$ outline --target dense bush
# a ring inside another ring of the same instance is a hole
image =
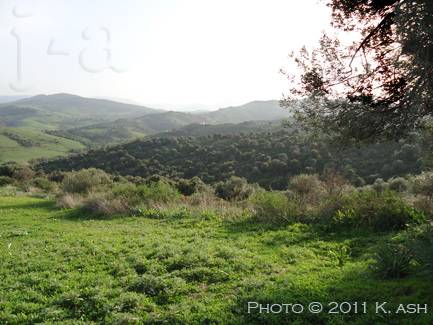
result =
[[[13,178],[6,176],[0,176],[0,186],[3,186],[10,185],[14,184],[15,180]]]
[[[424,195],[425,196],[431,200],[433,200],[433,172],[423,172],[423,173],[413,178],[412,183],[413,181],[413,192],[416,194]]]
[[[9,162],[1,164],[0,165],[0,176],[4,176],[12,178],[19,181],[27,181],[31,179],[31,178],[35,176],[35,171],[34,173],[33,169],[26,165],[21,165],[15,162]]]
[[[180,193],[172,185],[167,183],[163,181],[157,181],[159,182],[151,183],[148,185],[137,185],[129,183],[123,184],[119,184],[113,187],[113,191],[114,197],[120,199],[124,202],[127,202],[128,205],[132,207],[140,205],[148,205],[154,203],[168,203],[173,202],[180,198]]]
[[[388,188],[393,191],[398,192],[403,192],[407,191],[408,187],[408,183],[407,180],[402,177],[397,177],[388,181]]]
[[[285,194],[281,192],[271,192],[262,191],[255,193],[251,200],[254,208],[254,216],[256,220],[263,222],[273,223],[277,224],[297,221],[301,217],[299,205],[296,200],[289,200]]]
[[[101,186],[108,185],[112,183],[111,176],[103,171],[95,168],[88,169],[83,169],[77,172],[71,172],[67,174],[63,180],[62,185],[62,190],[67,193],[75,193],[88,194],[93,190]]]
[[[182,136],[175,138],[164,137],[143,139],[117,146],[103,148],[51,161],[42,162],[36,166],[48,173],[57,170],[68,171],[91,167],[100,168],[114,174],[138,176],[145,179],[155,174],[171,178],[181,178],[188,179],[198,175],[206,184],[214,184],[226,180],[233,175],[247,179],[249,183],[256,183],[267,189],[286,190],[289,178],[302,173],[324,174],[325,169],[332,169],[341,174],[355,186],[362,186],[365,181],[370,184],[377,178],[389,179],[394,176],[419,173],[420,169],[421,150],[411,155],[401,155],[402,148],[413,140],[408,139],[398,142],[391,142],[349,147],[341,151],[327,136],[319,137],[307,133],[290,130],[281,130],[276,132],[227,135],[214,134],[209,136],[193,137]]]
[[[14,172],[12,177],[22,182],[31,180],[35,175],[35,172],[28,166],[18,166],[20,167],[16,168]]]
[[[181,193],[184,195],[189,196],[199,192],[205,191],[206,190],[206,186],[204,182],[198,177],[194,177],[191,179],[182,179],[177,182],[176,187],[179,191]]]
[[[90,212],[95,214],[99,214],[105,216],[111,216],[115,215],[126,214],[130,212],[130,208],[126,202],[122,200],[117,198],[113,198],[112,195],[104,193],[93,193],[83,200],[82,209]]]
[[[13,176],[15,171],[19,166],[17,163],[13,162],[8,162],[6,163],[0,164],[0,176],[14,177]]]
[[[246,199],[252,194],[254,193],[254,187],[247,182],[246,179],[234,176],[226,181],[218,183],[215,187],[215,194],[219,197],[225,200],[230,201],[238,201]]]
[[[41,189],[46,192],[50,192],[54,190],[56,188],[56,184],[52,182],[46,178],[41,177],[37,177],[32,180],[33,185],[40,189]]]
[[[324,191],[324,187],[317,174],[310,175],[308,174],[301,174],[291,178],[289,181],[288,190],[294,193],[295,196],[305,205],[312,205],[316,204],[319,200]]]
[[[388,184],[381,178],[377,178],[373,184],[372,187],[373,190],[377,192],[382,192],[386,190]]]
[[[409,223],[418,222],[425,220],[424,214],[414,209],[408,205],[398,196],[391,191],[378,192],[369,190],[352,192],[352,194],[345,196],[342,206],[334,215],[334,220],[335,224],[358,227],[365,227],[381,231],[396,230],[405,228]]]

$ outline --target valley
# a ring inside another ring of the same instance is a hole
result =
[[[62,156],[75,150],[123,143],[151,135],[170,132],[192,124],[214,125],[230,123],[234,124],[252,121],[279,120],[287,117],[286,113],[280,108],[277,101],[259,102],[253,102],[240,107],[233,107],[207,113],[188,113],[163,111],[140,106],[115,102],[107,100],[88,98],[66,94],[56,94],[54,95],[41,95],[18,100],[18,101],[0,104],[0,152],[9,152],[0,154],[0,161],[16,160],[22,162],[40,158]]]

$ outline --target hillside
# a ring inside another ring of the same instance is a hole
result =
[[[170,132],[191,124],[215,125],[222,124],[232,124],[241,123],[249,121],[270,121],[283,119],[288,117],[288,113],[280,107],[278,101],[256,101],[237,107],[224,108],[214,112],[200,113],[166,112],[158,114],[150,114],[135,118],[123,119],[76,128],[72,128],[65,130],[57,130],[49,133],[78,141],[90,146],[97,146],[130,141],[146,135],[152,135],[164,132]]]
[[[213,112],[202,114],[203,117],[209,121],[207,122],[213,124],[234,123],[241,123],[247,121],[275,120],[288,118],[289,112],[281,108],[278,101],[274,100],[270,101],[254,101],[241,106],[223,108]]]
[[[146,114],[157,113],[161,111],[139,106],[121,103],[100,99],[87,98],[68,94],[57,94],[53,95],[40,95],[0,105],[0,109],[1,125],[11,127],[32,127],[40,129],[49,129],[85,125],[103,121],[112,121],[120,118],[141,116]]]
[[[91,147],[126,142],[149,135],[151,135],[176,129],[192,123],[200,123],[202,118],[192,114],[177,112],[164,112],[166,113],[152,114],[142,116],[132,119],[121,119],[111,122],[101,123],[83,127],[64,130],[56,130],[48,132],[53,135],[70,139],[81,142]]]
[[[236,124],[231,123],[215,124],[216,125],[208,124],[202,124],[194,123],[172,131],[154,135],[154,137],[183,137],[190,136],[197,137],[213,135],[234,135],[244,133],[259,133],[268,131],[273,132],[283,129],[283,124],[281,120],[276,120],[272,121],[249,121]]]
[[[78,142],[60,137],[56,137],[30,128],[8,128],[0,127],[0,162],[9,161],[25,162],[26,161],[43,157],[47,158],[66,155],[72,151],[81,150],[85,148],[83,144]]]
[[[253,102],[237,107],[224,108],[217,111],[197,114],[171,111],[167,112],[130,104],[125,104],[103,99],[86,98],[67,94],[58,94],[54,95],[41,95],[22,99],[9,103],[0,104],[0,134],[4,136],[0,142],[0,161],[11,160],[24,161],[36,158],[45,158],[65,154],[71,150],[123,143],[147,136],[174,131],[191,124],[208,125],[227,124],[222,132],[232,133],[228,124],[241,123],[248,121],[277,120],[287,117],[287,112],[279,107],[278,101],[262,101]],[[31,141],[33,136],[38,141]],[[256,128],[251,124],[251,129]]]
[[[64,155],[71,151],[86,148],[85,141],[70,139],[54,134],[49,131],[68,128],[72,126],[89,125],[99,122],[115,120],[124,117],[134,117],[159,113],[160,111],[144,107],[105,100],[88,98],[66,94],[44,95],[21,99],[11,102],[0,104],[0,162],[9,160],[22,161],[27,161],[31,159]]]
[[[287,187],[288,177],[304,172],[314,172],[321,173],[326,169],[336,169],[353,183],[358,185],[374,182],[376,178],[389,178],[393,176],[419,172],[422,164],[421,151],[417,140],[413,143],[409,140],[397,142],[381,143],[341,150],[336,149],[334,144],[326,138],[312,138],[305,134],[283,130],[275,132],[223,135],[216,134],[203,137],[157,137],[136,141],[122,145],[90,151],[62,159],[42,163],[37,166],[45,171],[66,170],[76,170],[93,167],[100,168],[111,173],[147,177],[154,175],[161,175],[173,178],[188,178],[199,175],[207,184],[226,179],[233,175],[245,177],[252,183],[256,182],[266,188],[283,189]]]

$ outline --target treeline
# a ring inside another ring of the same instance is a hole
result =
[[[342,150],[328,137],[311,135],[297,130],[293,131],[282,130],[275,132],[253,133],[233,135],[212,135],[201,137],[189,137],[157,138],[139,140],[123,145],[92,150],[69,157],[50,161],[41,161],[34,167],[46,172],[79,170],[85,168],[98,168],[110,173],[120,175],[129,175],[147,178],[153,175],[158,175],[174,179],[190,178],[197,176],[206,183],[213,184],[234,176],[242,177],[267,189],[283,189],[287,187],[289,177],[303,173],[313,173],[322,174],[329,169],[342,175],[356,186],[374,183],[377,178],[387,179],[408,174],[416,174],[421,172],[427,160],[422,154],[428,151],[424,148],[425,139],[418,133],[414,133],[409,138],[395,142],[378,143],[362,146],[350,146]]]

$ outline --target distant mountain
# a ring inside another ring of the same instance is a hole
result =
[[[68,94],[57,94],[55,95],[40,95],[0,105],[0,151],[4,152],[0,157],[0,161],[7,159],[20,160],[50,156],[58,153],[63,156],[69,149],[78,150],[84,147],[95,147],[123,143],[147,136],[175,131],[192,124],[196,125],[180,131],[184,133],[207,134],[223,133],[234,134],[233,124],[251,121],[269,121],[278,120],[288,117],[288,113],[279,107],[278,101],[256,101],[237,107],[230,107],[211,112],[197,113],[190,113],[159,110],[141,106],[102,99],[87,98]],[[244,126],[240,129],[253,129],[257,126]],[[39,141],[31,141],[36,135]],[[219,124],[228,124],[224,126],[216,127]],[[32,154],[26,154],[31,152],[30,148],[34,149]],[[201,127],[211,125],[215,127]],[[9,154],[13,148],[13,154]]]
[[[59,130],[51,131],[50,134],[60,136],[82,142],[90,146],[94,146],[127,142],[140,137],[173,131],[191,124],[205,125],[234,124],[246,122],[280,120],[289,116],[287,112],[280,107],[278,101],[256,101],[237,107],[230,107],[221,109],[217,111],[198,114],[197,113],[167,112],[156,114],[149,114],[137,118],[121,119],[114,121],[76,128],[64,130]],[[209,129],[203,130],[203,132],[208,132]]]
[[[207,113],[202,115],[209,119],[213,124],[228,123],[241,123],[247,121],[251,121],[274,120],[286,118],[288,117],[288,112],[281,108],[278,100],[271,100],[269,101],[254,101],[241,106],[223,108],[216,111]]]
[[[107,100],[87,98],[66,94],[58,94],[56,95],[40,95],[28,98],[22,98],[12,102],[0,104],[0,161],[10,160],[25,161],[29,159],[67,154],[71,150],[78,150],[85,147],[82,141],[71,140],[51,134],[47,134],[47,130],[58,130],[112,121],[122,118],[128,118],[141,117],[147,114],[156,114],[162,111],[140,106],[121,103]]]
[[[154,113],[158,113],[162,111],[140,106],[122,103],[101,99],[88,98],[67,94],[56,94],[54,95],[40,95],[28,98],[21,99],[14,102],[0,105],[0,116],[3,116],[2,120],[6,126],[31,126],[36,124],[37,129],[41,127],[40,123],[48,125],[47,130],[56,127],[66,127],[86,125],[99,122],[108,121],[112,121],[121,118],[136,117]]]
[[[283,126],[282,120],[275,120],[273,121],[251,121],[239,123],[238,124],[228,123],[214,125],[206,124],[190,124],[179,129],[169,132],[156,134],[155,137],[187,137],[191,136],[196,137],[216,135],[231,135],[255,133],[270,132],[274,132],[286,129]]]

